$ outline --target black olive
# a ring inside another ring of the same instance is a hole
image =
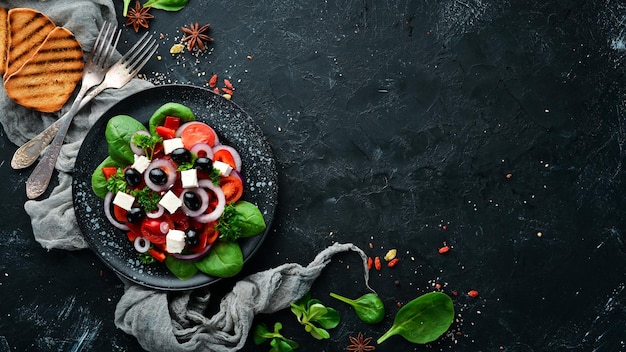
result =
[[[213,164],[211,159],[206,157],[200,157],[196,160],[195,164],[195,168],[201,171],[211,171],[213,167]]]
[[[138,207],[134,207],[127,211],[127,221],[130,223],[136,223],[140,222],[143,218],[145,214],[143,210],[144,209],[142,209]]]
[[[202,202],[200,198],[196,193],[189,191],[184,193],[183,197],[183,201],[186,207],[190,210],[194,211],[200,209]]]
[[[137,187],[142,181],[142,177],[141,173],[137,170],[133,168],[127,168],[124,173],[125,180],[128,186],[133,187]]]
[[[184,148],[176,148],[178,149],[174,149],[171,153],[171,157],[178,165],[188,163],[191,161],[191,152]]]
[[[150,180],[154,183],[158,185],[162,185],[166,183],[168,179],[168,175],[167,174],[163,169],[157,167],[152,169],[151,169],[148,176]]]
[[[190,228],[186,230],[185,235],[186,244],[191,247],[198,245],[199,241],[199,236],[200,238],[198,231],[192,228]]]

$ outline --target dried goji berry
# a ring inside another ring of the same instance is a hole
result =
[[[399,259],[397,258],[395,258],[393,259],[387,263],[388,268],[389,267],[393,267],[397,265],[399,261]]]
[[[441,254],[447,253],[450,249],[450,247],[448,246],[444,246],[440,248],[439,248],[438,252]]]
[[[213,88],[216,87],[218,78],[217,74],[213,74],[209,81],[209,87]]]
[[[231,89],[226,88],[222,88],[222,91],[227,94],[233,95],[233,90]]]
[[[229,80],[228,79],[224,79],[224,84],[227,89],[233,90],[233,86]]]
[[[368,269],[371,269],[373,264],[373,259],[370,257],[368,257],[367,260],[367,265]]]
[[[375,257],[374,261],[374,265],[376,270],[381,270],[381,262],[379,257]]]
[[[216,94],[220,94],[221,93],[219,88],[215,87],[217,88],[214,88],[213,90]]]
[[[475,290],[471,290],[468,292],[468,296],[474,298],[478,296],[479,294],[479,292]]]

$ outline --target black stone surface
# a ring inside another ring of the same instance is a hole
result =
[[[246,269],[246,274],[290,262],[306,264],[322,249],[335,242],[353,242],[372,256],[383,256],[389,249],[398,248],[400,264],[372,272],[371,285],[382,297],[388,310],[385,321],[372,327],[359,322],[348,307],[328,297],[329,291],[355,297],[366,292],[356,254],[338,255],[315,283],[311,294],[339,310],[344,320],[327,341],[316,341],[306,334],[289,311],[256,317],[260,323],[283,322],[285,334],[300,343],[299,351],[343,351],[358,331],[375,340],[390,326],[398,304],[437,289],[454,296],[457,319],[445,336],[426,346],[413,345],[396,336],[376,347],[376,351],[626,351],[626,264],[624,182],[626,99],[624,64],[626,56],[626,6],[620,1],[504,1],[484,0],[400,1],[319,1],[209,2],[191,0],[187,8],[175,14],[153,9],[150,32],[162,37],[158,56],[144,70],[145,78],[156,83],[181,83],[205,86],[213,72],[235,84],[234,100],[260,125],[275,153],[279,174],[279,202],[272,232]],[[35,241],[24,209],[24,183],[30,172],[10,170],[9,159],[16,147],[0,137],[2,193],[0,225],[0,351],[142,351],[135,339],[114,328],[113,313],[123,285],[90,251],[45,251]],[[180,26],[195,22],[212,24],[210,35],[216,39],[205,53],[170,55],[169,48],[181,40]],[[120,50],[128,48],[141,34],[125,27]],[[214,287],[217,297],[233,284],[225,280]],[[270,350],[249,342],[244,351]],[[444,256],[437,251],[444,243],[453,248]],[[478,290],[478,298],[467,297],[468,290]]]

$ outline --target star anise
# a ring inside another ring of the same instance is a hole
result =
[[[151,8],[150,6],[142,7],[139,1],[137,1],[135,7],[136,8],[130,8],[128,12],[126,18],[127,16],[126,25],[128,26],[132,25],[136,33],[139,31],[140,27],[147,28],[149,27],[148,20],[154,18],[153,14],[148,13]]]
[[[357,337],[348,336],[351,343],[350,345],[346,347],[346,350],[350,351],[359,352],[375,351],[375,346],[369,345],[373,337],[364,338],[363,334],[360,331]]]
[[[197,21],[194,26],[193,22],[189,26],[189,28],[185,27],[181,27],[181,30],[187,35],[181,40],[187,43],[187,49],[190,51],[196,47],[204,51],[206,48],[205,42],[206,43],[214,41],[214,39],[203,33],[209,30],[211,24],[207,24],[201,27],[200,28]]]

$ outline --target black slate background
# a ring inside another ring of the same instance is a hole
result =
[[[213,73],[232,81],[236,89],[233,99],[257,121],[274,149],[279,168],[279,204],[272,234],[246,269],[246,274],[290,262],[306,264],[322,249],[335,242],[353,242],[372,256],[383,256],[391,247],[399,250],[400,265],[372,272],[370,284],[384,298],[388,315],[381,325],[368,326],[356,320],[350,309],[327,296],[330,291],[355,297],[366,292],[357,254],[339,254],[315,283],[311,294],[339,310],[344,320],[327,341],[317,341],[306,335],[288,310],[256,318],[269,324],[282,321],[285,334],[300,343],[299,351],[342,351],[359,331],[377,339],[391,324],[398,305],[437,288],[454,296],[457,320],[446,335],[432,344],[417,347],[397,336],[376,347],[376,351],[626,351],[626,247],[624,235],[624,164],[626,133],[626,91],[624,87],[624,62],[626,55],[626,7],[621,1],[495,1],[491,0],[395,1],[233,1],[222,3],[191,0],[187,8],[175,14],[154,10],[149,32],[161,37],[160,59],[153,59],[143,73],[153,83],[187,83],[203,86]],[[24,183],[30,172],[10,170],[9,160],[16,146],[0,137],[2,192],[0,227],[0,351],[142,351],[136,340],[113,327],[113,309],[123,290],[122,284],[89,250],[73,252],[43,250],[35,241],[24,209]],[[210,35],[216,39],[205,53],[170,55],[169,48],[181,40],[180,26],[195,22],[212,24]],[[140,35],[125,27],[119,49],[124,52]],[[216,294],[228,291],[231,281],[216,285]],[[453,248],[446,256],[436,251],[444,242]],[[244,351],[270,350],[248,343]],[[481,292],[477,299],[466,296],[471,288]]]

